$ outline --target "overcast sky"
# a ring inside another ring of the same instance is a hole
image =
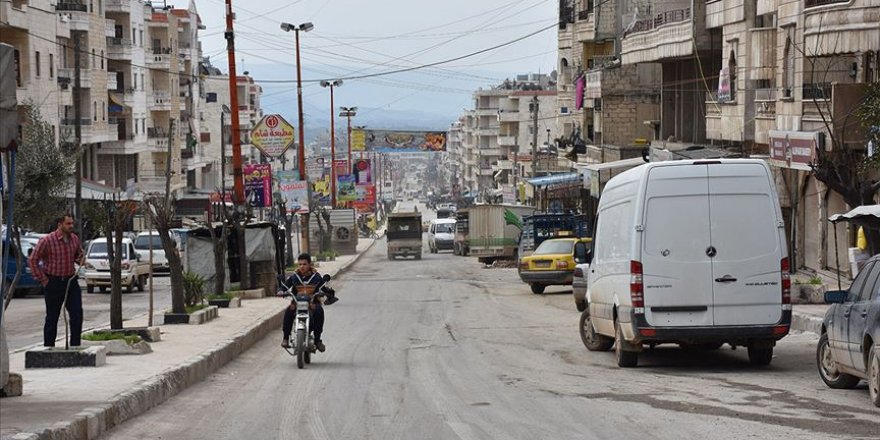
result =
[[[314,31],[300,34],[305,85],[304,96],[318,103],[326,92],[310,81],[383,72],[456,58],[510,42],[549,27],[544,31],[507,46],[439,66],[401,75],[391,75],[362,80],[350,79],[337,92],[337,105],[358,105],[395,110],[424,109],[426,101],[437,100],[446,114],[454,107],[470,107],[472,93],[476,88],[489,86],[517,74],[533,72],[550,73],[557,61],[556,2],[544,0],[265,0],[253,1],[233,0],[235,15],[237,72],[250,70],[257,80],[295,80],[294,36],[279,29],[282,21],[293,23],[313,22]],[[202,32],[203,54],[210,57],[215,65],[226,71],[224,0],[197,0],[196,6],[207,29]],[[283,101],[289,99],[284,89],[295,90],[293,84],[280,84],[267,87],[264,107],[274,106],[273,95]],[[346,89],[359,100],[368,102],[346,102]]]

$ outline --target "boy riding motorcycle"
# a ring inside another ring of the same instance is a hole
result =
[[[315,346],[320,352],[324,352],[326,348],[321,338],[324,322],[324,312],[322,304],[331,305],[338,300],[333,289],[325,286],[323,278],[312,266],[311,256],[307,253],[301,253],[297,259],[297,270],[282,284],[291,288],[295,296],[285,311],[283,323],[283,341],[281,345],[284,348],[290,348],[289,341],[296,315],[296,299],[307,300],[310,304],[310,310],[309,331],[313,333]]]

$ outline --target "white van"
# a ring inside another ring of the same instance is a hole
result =
[[[441,250],[452,250],[453,248],[456,221],[454,218],[432,219],[428,231],[429,235],[428,240],[428,245],[430,253],[437,253]]]
[[[637,366],[638,353],[644,344],[675,343],[718,349],[723,343],[748,347],[750,363],[757,365],[769,365],[776,341],[788,334],[791,320],[789,265],[782,217],[774,182],[767,163],[759,160],[731,159],[725,160],[671,161],[645,164],[614,177],[606,185],[599,201],[592,255],[588,272],[587,308],[581,329],[584,342],[590,350],[608,350],[614,345],[619,367]]]

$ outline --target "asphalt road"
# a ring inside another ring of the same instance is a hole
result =
[[[29,295],[25,297],[13,298],[8,309],[4,312],[3,319],[10,350],[16,350],[36,344],[43,344],[43,326],[45,318],[45,303],[42,295]],[[86,293],[85,283],[80,280],[83,301],[84,329],[106,326],[110,324],[110,294],[97,292],[92,294]],[[146,284],[144,292],[125,293],[123,288],[122,300],[124,320],[148,313],[149,308],[149,284]],[[170,307],[170,278],[166,275],[155,275],[154,280],[154,307],[157,311]],[[58,337],[64,337],[64,319],[59,317],[58,328]]]
[[[472,258],[425,253],[422,260],[386,261],[384,243],[379,242],[335,283],[341,302],[327,308],[326,352],[313,357],[312,364],[299,371],[293,358],[280,348],[281,333],[273,334],[215,374],[158,407],[108,433],[107,439],[492,439],[593,439],[628,438],[661,439],[704,438],[720,439],[765,438],[827,439],[832,438],[875,438],[880,430],[880,411],[869,403],[867,389],[831,390],[819,380],[814,364],[815,335],[793,334],[779,343],[771,367],[751,367],[745,349],[692,352],[669,346],[644,352],[638,369],[616,368],[612,353],[589,353],[578,337],[578,316],[568,289],[549,289],[546,295],[534,295],[518,280],[515,269],[485,269]]]

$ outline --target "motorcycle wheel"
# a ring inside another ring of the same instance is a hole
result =
[[[306,346],[306,337],[305,330],[297,330],[296,337],[296,341],[297,365],[299,369],[303,369],[305,364],[305,358],[307,350]]]

